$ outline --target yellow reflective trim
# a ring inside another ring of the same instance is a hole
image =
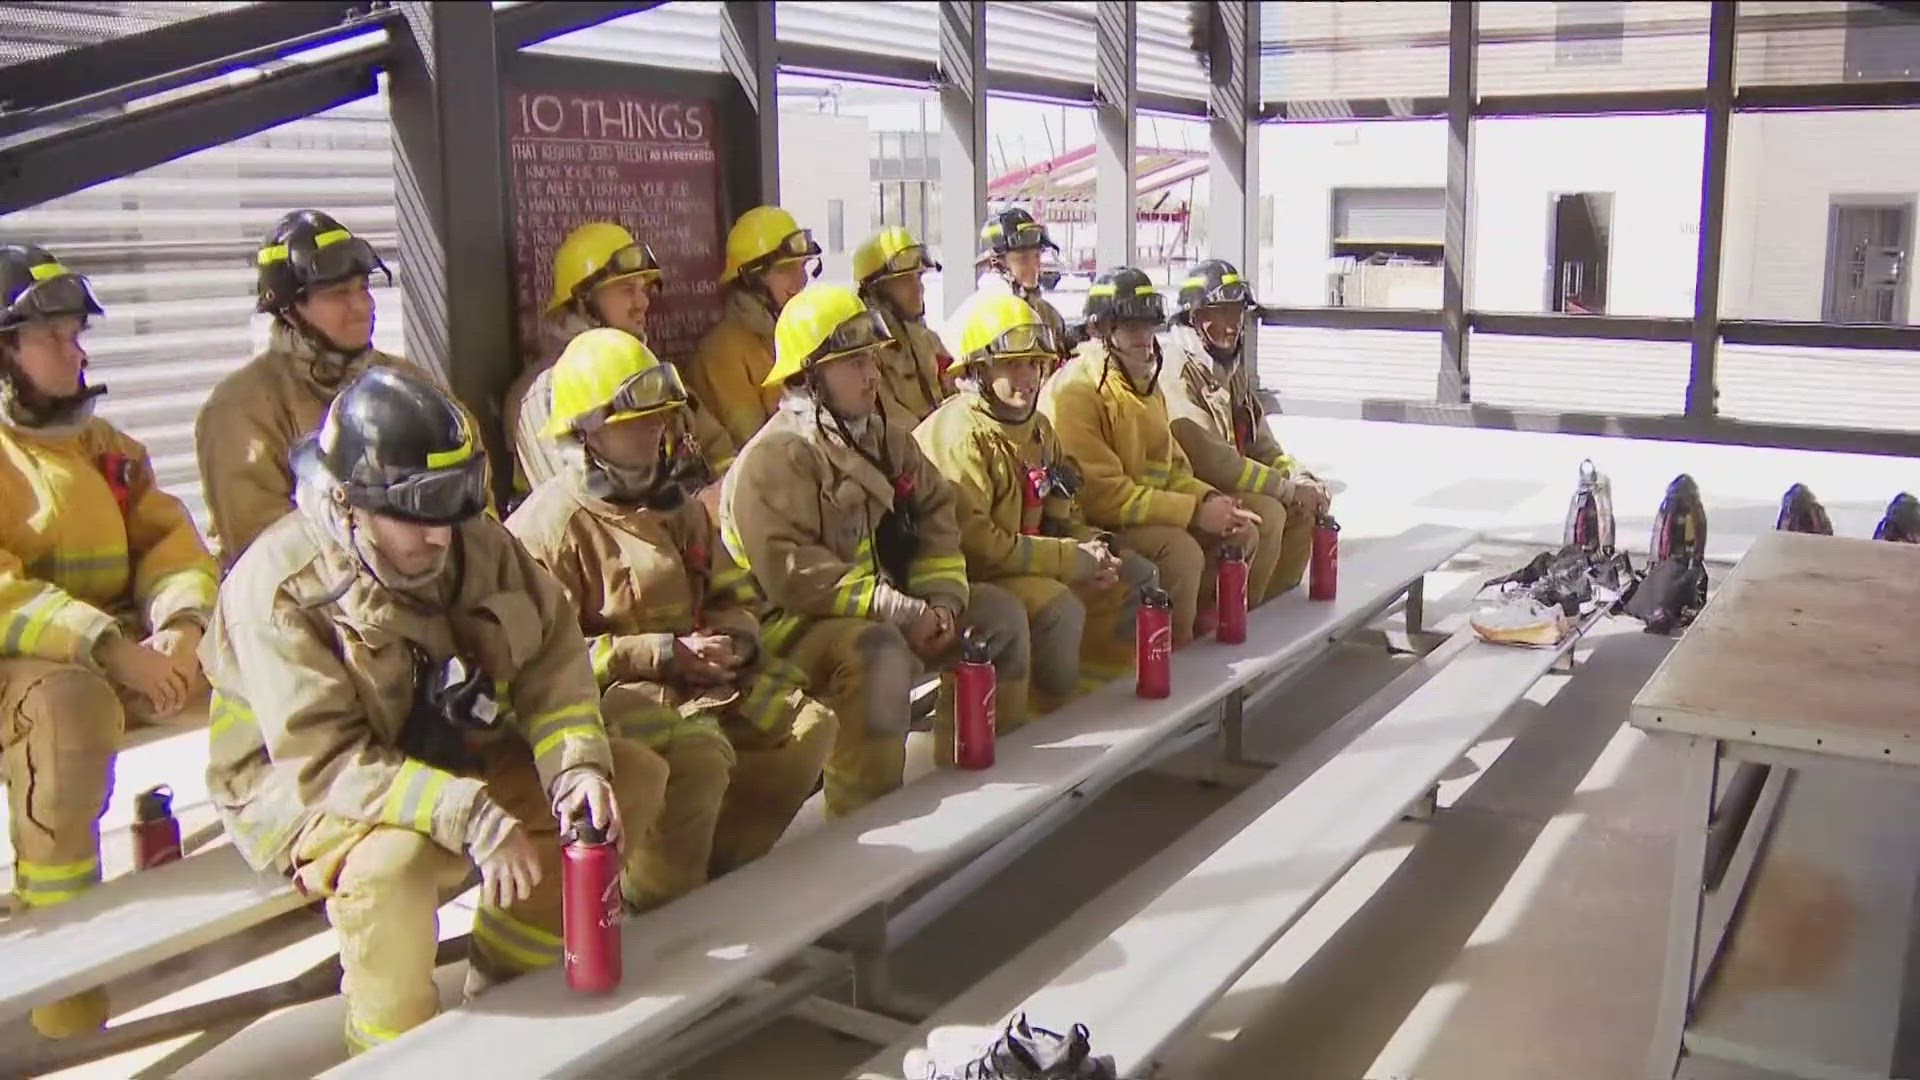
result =
[[[438,795],[450,778],[450,774],[412,759],[402,762],[378,815],[379,820],[412,829],[423,834],[431,835],[432,815]]]
[[[1226,285],[1241,283],[1242,279],[1238,273],[1222,275],[1221,284]]]
[[[257,254],[257,265],[266,266],[273,263],[286,261],[289,257],[289,252],[287,246],[283,244],[276,244],[261,248]]]
[[[1191,276],[1183,280],[1182,284],[1182,288],[1198,288],[1207,285],[1207,279],[1203,276]]]
[[[0,647],[0,655],[33,655],[42,635],[55,616],[67,603],[58,592],[46,591],[22,604],[9,621],[4,647]]]
[[[1151,493],[1151,489],[1143,487],[1136,487],[1123,499],[1120,515],[1123,523],[1127,525],[1136,525],[1144,522],[1148,513],[1147,501]]]
[[[325,248],[352,238],[352,235],[348,230],[338,229],[319,233],[314,238],[315,248]]]
[[[863,569],[854,569],[843,576],[836,589],[835,610],[838,614],[857,617],[863,617],[871,611],[877,581],[871,573]]]
[[[538,760],[559,746],[568,738],[590,738],[597,734],[604,735],[603,725],[595,723],[579,722],[552,731],[533,746],[534,757]]]
[[[1092,285],[1088,290],[1087,296],[1111,296],[1116,294],[1116,287],[1112,282],[1106,283],[1097,283]]]
[[[464,431],[465,439],[461,446],[447,451],[429,452],[427,456],[427,468],[438,469],[462,463],[470,459],[474,451],[474,440],[470,431]]]
[[[476,919],[472,932],[474,942],[512,966],[524,971],[528,971],[551,965],[560,959],[559,953],[549,956],[510,940],[490,928],[484,926]]]
[[[71,271],[63,265],[57,262],[48,262],[31,267],[29,273],[33,280],[37,282],[44,281],[56,277],[70,275]]]
[[[414,812],[413,829],[422,834],[431,835],[433,811],[440,793],[450,778],[449,774],[436,770],[431,770]]]
[[[1133,291],[1133,295],[1138,296],[1157,295],[1157,290],[1153,284],[1150,283],[1137,286]]]
[[[527,719],[525,725],[526,738],[537,741],[544,739],[548,732],[557,727],[574,727],[573,722],[583,718],[599,718],[600,710],[597,701],[579,701],[540,713]]]
[[[366,1050],[391,1041],[405,1034],[405,1030],[376,1025],[350,1016],[345,1025],[345,1036],[348,1042],[357,1049]]]
[[[613,655],[613,640],[611,635],[599,635],[589,640],[589,653],[590,665],[597,680],[604,681],[610,677],[610,666]]]
[[[96,855],[62,864],[41,863],[20,859],[15,866],[22,880],[54,882],[98,871],[101,859]]]
[[[783,612],[774,615],[765,621],[762,628],[761,644],[766,651],[775,655],[783,654],[786,646],[805,621],[802,616]]]

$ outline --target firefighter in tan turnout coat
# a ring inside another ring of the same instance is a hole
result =
[[[562,958],[559,822],[586,816],[619,838],[627,854],[622,886],[630,901],[644,898],[654,866],[647,843],[667,782],[667,766],[645,746],[608,735],[586,647],[566,594],[499,522],[485,513],[488,469],[461,407],[422,379],[388,368],[373,368],[342,389],[318,432],[296,448],[297,508],[260,536],[228,575],[202,652],[215,690],[208,770],[208,791],[235,846],[255,869],[289,874],[301,893],[322,899],[340,939],[348,1048],[355,1053],[394,1038],[436,1013],[437,907],[477,864],[483,881],[472,936],[468,992]]]
[[[686,436],[689,399],[676,371],[634,337],[616,329],[594,329],[574,338],[553,369],[551,416],[546,436],[565,452],[560,475],[540,485],[506,524],[567,589],[585,632],[607,715],[626,735],[653,746],[670,764],[665,810],[657,829],[673,878],[658,898],[664,900],[704,882],[710,863],[719,873],[765,854],[812,792],[835,734],[832,714],[800,693],[801,675],[790,665],[760,653],[758,620],[740,601],[745,574],[732,563],[705,508],[689,496],[708,479]]]
[[[960,544],[953,488],[926,459],[906,428],[877,422],[875,348],[888,340],[886,324],[848,288],[816,285],[789,301],[777,324],[777,361],[764,382],[783,391],[778,413],[744,446],[722,489],[722,540],[769,601],[762,646],[806,672],[809,687],[835,712],[840,730],[824,771],[828,814],[845,814],[900,786],[912,690],[924,667],[950,668],[963,632],[978,634],[991,656],[998,678],[997,720],[1002,731],[1018,727],[1027,717],[1029,645],[1025,613],[1017,599],[992,585],[970,584]],[[943,675],[938,724],[952,724],[952,679]]]

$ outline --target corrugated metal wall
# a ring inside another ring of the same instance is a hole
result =
[[[107,312],[87,336],[92,381],[110,386],[100,413],[149,446],[160,482],[187,502],[204,527],[204,510],[192,443],[193,420],[212,385],[264,346],[267,320],[253,314],[253,251],[274,220],[289,208],[312,206],[326,209],[377,245],[398,274],[390,136],[384,96],[331,111],[0,218],[0,238],[43,244],[94,281]],[[397,353],[403,340],[398,288],[375,290],[379,311],[376,344]]]

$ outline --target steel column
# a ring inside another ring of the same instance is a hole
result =
[[[1097,262],[1101,268],[1133,264],[1136,258],[1137,207],[1136,148],[1138,63],[1136,17],[1129,0],[1096,0],[1096,60],[1095,83],[1096,110]]]
[[[1691,337],[1692,353],[1685,409],[1687,416],[1706,420],[1717,413],[1717,354],[1719,342],[1720,292],[1729,153],[1729,140],[1734,92],[1734,67],[1736,3],[1732,0],[1714,0],[1709,23],[1707,107],[1705,115],[1702,183],[1699,215],[1694,316]]]
[[[1473,114],[1477,101],[1476,78],[1477,5],[1471,0],[1451,0],[1450,21],[1446,216],[1443,255],[1442,357],[1435,398],[1441,405],[1471,402],[1469,366],[1470,254],[1473,202]]]
[[[780,199],[777,82],[777,49],[775,41],[774,5],[753,0],[725,0],[723,11],[721,44],[723,67],[732,75],[757,118],[756,130],[751,145],[757,149],[760,203],[775,204]]]
[[[987,211],[987,135],[985,82],[985,4],[980,0],[941,0],[939,7],[940,106],[943,126],[940,138],[941,220],[942,297],[945,312],[954,313],[974,290],[974,239]]]
[[[500,398],[519,370],[510,320],[512,283],[506,222],[501,107],[493,13],[488,5],[446,2],[406,2],[398,5],[405,21],[397,26],[389,91],[393,134],[407,357],[438,374],[476,417],[495,463],[511,462],[511,451],[501,427]],[[496,464],[493,478],[503,490],[513,470]]]
[[[1260,4],[1247,0],[1224,0],[1208,7],[1211,148],[1207,221],[1210,255],[1231,261],[1247,279],[1258,286],[1259,250],[1258,130],[1252,119],[1258,107],[1258,45]]]

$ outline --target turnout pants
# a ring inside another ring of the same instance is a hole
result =
[[[794,635],[783,657],[806,674],[809,687],[838,719],[838,730],[824,768],[826,809],[829,817],[841,817],[901,786],[913,688],[926,669],[898,626],[859,618],[823,618],[805,625]],[[1030,652],[1026,611],[1013,595],[988,583],[973,584],[967,610],[959,615],[959,625],[985,636],[996,672],[998,725],[1005,732],[1026,721]],[[951,674],[943,674],[935,729],[952,730],[953,698]],[[934,667],[947,669],[959,658],[956,650],[934,661]],[[943,757],[951,761],[950,744]]]
[[[1119,584],[1104,589],[1069,585],[1051,578],[1024,575],[1000,579],[992,583],[1017,597],[1027,614],[1032,644],[1030,714],[1047,715],[1074,697],[1133,671],[1135,656],[1134,626],[1140,591],[1154,575],[1154,565],[1142,556],[1130,552],[1123,555]],[[951,736],[951,730],[940,731],[942,746]]]
[[[306,895],[325,898],[328,918],[338,933],[348,1014],[345,1033],[349,1051],[355,1054],[390,1040],[433,1017],[439,1004],[432,977],[439,933],[437,910],[445,895],[459,888],[473,869],[470,860],[409,829],[360,822],[323,814],[308,822],[294,842],[292,862],[295,883]],[[562,956],[562,883],[559,828],[526,745],[513,740],[489,751],[481,772],[489,795],[524,827],[540,857],[541,880],[529,898],[504,909],[482,904],[476,911],[471,942],[469,994],[526,971],[558,962]],[[651,871],[646,839],[659,816],[668,784],[668,767],[660,756],[631,741],[613,737],[614,789],[626,836],[622,889],[632,899],[634,883]]]

